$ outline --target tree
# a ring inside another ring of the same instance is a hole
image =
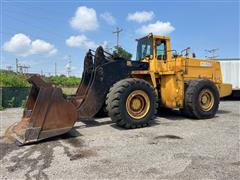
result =
[[[30,85],[26,80],[27,78],[28,77],[23,74],[19,74],[11,71],[0,70],[0,87],[29,87]]]
[[[115,54],[119,54],[117,55],[126,59],[130,59],[129,60],[132,58],[132,54],[127,51],[120,46],[116,47],[118,46],[113,47],[116,49],[112,52]]]

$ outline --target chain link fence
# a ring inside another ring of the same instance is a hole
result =
[[[1,105],[0,103],[1,108],[5,108],[20,107],[25,105],[27,97],[31,89],[31,87],[0,87],[0,95]]]

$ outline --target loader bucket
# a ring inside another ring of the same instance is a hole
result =
[[[132,62],[120,57],[114,57],[110,55],[100,46],[96,50],[95,55],[91,55],[91,49],[86,55],[84,61],[84,69],[81,82],[74,96],[67,97],[63,95],[61,89],[53,86],[51,84],[44,81],[38,76],[33,76],[27,80],[32,84],[32,88],[26,104],[22,118],[22,120],[11,128],[11,136],[15,138],[19,144],[26,144],[36,142],[48,138],[63,134],[69,131],[77,120],[91,120],[104,106],[107,94],[111,86],[118,81],[131,76],[131,70],[144,70],[148,69],[148,64],[144,62]],[[110,56],[105,56],[105,52],[106,53]]]
[[[71,129],[76,121],[77,117],[76,109],[74,105],[68,100],[64,97],[60,88],[53,87],[51,84],[45,82],[38,76],[32,76],[28,81],[33,85],[25,107],[21,121],[12,127],[12,136],[16,139],[18,143],[22,144],[26,144],[34,142],[51,137],[66,133]]]

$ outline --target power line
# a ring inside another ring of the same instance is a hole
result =
[[[204,50],[211,55],[205,56],[205,57],[209,59],[215,59],[220,56],[216,55],[215,56],[215,52],[219,50],[218,48],[215,48],[211,49],[207,50],[209,49]]]
[[[37,21],[41,20],[46,19],[44,20],[50,21],[50,23],[52,26],[51,22],[55,21],[53,22],[57,22],[56,21],[63,23],[63,19],[60,16],[56,15],[56,9],[54,8],[55,13],[51,10],[52,11],[47,11],[42,8],[38,7],[29,7],[30,9],[34,11],[29,12],[29,10],[25,8],[19,9],[19,7],[13,8],[12,9],[13,5],[12,7],[4,10],[3,13],[8,13],[13,15],[17,15],[18,16],[19,14],[24,15],[28,18],[29,17],[35,18],[39,20]],[[39,14],[34,13],[38,10],[42,11],[41,12],[40,17]],[[58,12],[58,14],[64,13],[62,12]],[[46,15],[49,14],[50,14],[51,12],[51,16]],[[35,8],[35,10],[32,9]]]
[[[34,23],[31,23],[31,28],[32,28],[37,31],[43,33],[43,32],[55,37],[59,39],[65,38],[66,37],[62,35],[55,31],[52,31],[45,27],[51,27],[49,26],[41,26]],[[26,25],[26,24],[30,24],[29,22],[14,16],[11,15],[13,14],[9,14],[7,17],[16,21],[19,23]],[[10,25],[6,24],[3,26],[8,25],[8,29],[10,28],[11,29],[15,31],[15,30],[20,31],[14,28],[16,27],[12,28],[14,27],[9,27],[9,26]],[[43,30],[45,31],[42,31]]]
[[[24,73],[28,73],[28,69],[30,68],[30,65],[29,65],[22,63],[16,58],[16,72],[19,73],[17,72]]]

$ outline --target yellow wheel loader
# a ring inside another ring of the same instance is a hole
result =
[[[170,38],[166,36],[162,36],[150,34],[138,40],[136,62],[105,52],[102,47],[98,47],[96,51],[90,50],[87,53],[84,60],[84,69],[81,82],[77,90],[75,95],[70,97],[63,95],[62,90],[44,81],[38,76],[32,76],[28,81],[33,85],[27,101],[23,114],[22,120],[11,127],[12,136],[17,140],[18,144],[26,144],[35,142],[66,133],[73,127],[76,121],[87,120],[91,120],[95,115],[104,110],[117,125],[126,128],[138,128],[150,125],[155,118],[158,109],[162,107],[169,108],[178,108],[185,116],[195,119],[205,119],[214,117],[218,109],[220,98],[231,94],[232,89],[231,84],[224,84],[222,81],[221,69],[218,61],[198,59],[194,56],[189,58],[188,48],[177,54],[170,46]]]

